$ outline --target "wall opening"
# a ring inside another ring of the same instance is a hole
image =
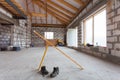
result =
[[[67,34],[67,46],[74,47],[78,47],[78,28],[77,27],[73,29],[68,29]]]
[[[106,33],[106,9],[104,8],[100,10],[90,16],[84,20],[82,22],[82,42],[84,45],[89,44],[96,46],[101,46],[106,47],[107,45],[107,43],[106,36],[107,38]]]
[[[54,39],[54,32],[45,32],[44,35],[45,38],[48,39]]]

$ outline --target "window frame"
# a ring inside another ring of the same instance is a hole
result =
[[[44,32],[44,36],[46,39],[54,39],[54,32]],[[49,35],[50,37],[50,33],[52,33],[52,37],[50,38]]]
[[[94,40],[94,17],[103,11],[106,10],[106,5],[100,8],[90,15],[84,19],[82,21],[83,26],[82,24],[82,31],[83,29],[82,34],[82,45],[83,43],[85,47],[87,43],[86,42],[86,21],[90,19],[91,17],[92,19],[92,44],[93,46],[95,41]],[[107,36],[106,35],[106,37],[107,37]],[[106,40],[106,42],[107,42],[107,41]],[[106,46],[107,48],[107,45]]]

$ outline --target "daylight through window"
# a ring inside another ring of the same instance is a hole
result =
[[[86,45],[86,44],[90,44],[96,46],[101,46],[106,47],[106,9],[103,9],[99,11],[83,21],[82,24],[82,43]]]
[[[48,39],[54,39],[54,33],[52,32],[45,32],[44,35],[45,38]]]

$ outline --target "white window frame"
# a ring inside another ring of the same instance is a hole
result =
[[[47,39],[54,39],[54,32],[44,32],[44,37]]]
[[[105,10],[106,10],[106,6],[104,6],[102,7],[95,12],[91,15],[84,19],[81,24],[82,24],[82,44],[86,45],[87,44],[86,41],[86,25],[85,24],[88,19],[92,18],[92,25],[93,23],[92,28],[93,29],[92,36],[92,45],[94,45],[94,17],[98,14]],[[104,46],[105,47],[108,45]],[[106,37],[107,37],[107,36],[106,35]],[[106,42],[107,44],[107,41]]]

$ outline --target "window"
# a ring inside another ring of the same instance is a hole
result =
[[[88,43],[92,44],[92,36],[93,32],[92,27],[93,22],[92,24],[92,18],[88,18],[90,19],[86,20],[85,24],[86,26],[86,35],[85,42]]]
[[[101,46],[106,46],[107,45],[106,42],[107,41],[106,38],[106,10],[103,10],[103,11],[99,13],[94,16],[94,45],[95,45],[98,46],[96,45]]]
[[[95,46],[101,46],[106,47],[106,9],[105,8],[101,10],[100,9],[97,13],[90,15],[92,16],[88,16],[90,17],[86,19],[82,22],[82,43],[85,44],[91,44]]]
[[[44,35],[45,38],[48,39],[54,39],[54,33],[52,32],[45,32]]]

